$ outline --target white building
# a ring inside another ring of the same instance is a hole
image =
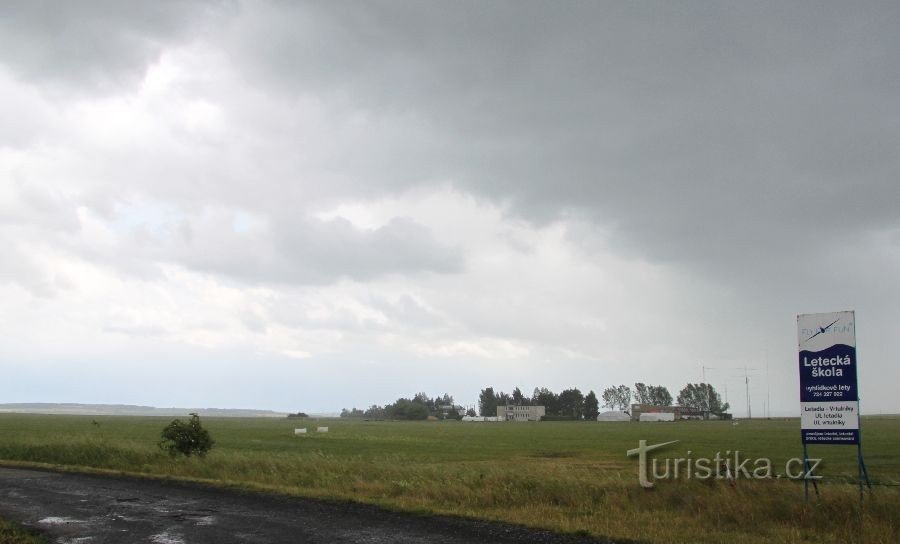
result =
[[[497,406],[497,417],[506,421],[539,421],[546,413],[544,406],[527,406],[507,405],[507,406]]]
[[[641,413],[639,417],[639,422],[671,422],[675,421],[675,414],[672,412],[659,412],[655,413]]]
[[[608,411],[598,414],[596,419],[598,421],[631,422],[631,416],[623,411]]]

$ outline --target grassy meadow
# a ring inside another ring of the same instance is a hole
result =
[[[39,464],[78,470],[95,469],[151,476],[210,481],[221,484],[319,498],[356,500],[407,511],[463,515],[566,531],[660,543],[863,542],[893,544],[900,541],[900,418],[865,418],[863,425],[864,453],[875,488],[861,510],[856,482],[856,449],[848,446],[810,447],[810,457],[822,457],[820,496],[804,503],[801,483],[785,479],[728,481],[687,479],[661,481],[650,491],[637,485],[637,460],[624,455],[643,438],[651,444],[680,439],[679,443],[652,455],[659,457],[713,457],[714,453],[739,450],[742,458],[770,458],[775,472],[782,472],[787,459],[802,455],[798,420],[789,421],[642,423],[551,422],[535,423],[391,422],[267,419],[202,419],[217,444],[207,458],[172,459],[155,447],[161,430],[172,418],[97,417],[0,414],[0,461]],[[293,427],[309,427],[307,436],[294,436]],[[316,425],[328,425],[328,434],[314,433]]]
[[[20,526],[0,518],[0,544],[43,544],[45,541],[30,531]]]

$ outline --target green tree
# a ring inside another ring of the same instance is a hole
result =
[[[497,398],[492,387],[489,387],[482,390],[479,396],[479,411],[482,417],[483,416],[493,417],[497,415]]]
[[[651,400],[651,395],[647,385],[641,382],[636,382],[634,388],[634,398],[636,403],[641,404],[652,404]]]
[[[576,388],[563,390],[558,397],[560,415],[571,416],[577,419],[582,419],[584,412],[584,395]]]
[[[666,387],[662,386],[647,385],[638,381],[634,388],[634,397],[636,403],[656,406],[670,406],[673,400],[671,395]]]
[[[631,399],[631,389],[625,385],[620,385],[605,389],[602,395],[604,406],[613,409],[622,410],[626,410],[630,407]]]
[[[195,413],[190,413],[190,420],[186,423],[179,419],[174,420],[161,431],[162,440],[158,443],[159,447],[173,457],[181,454],[189,457],[194,454],[203,457],[211,450],[215,442],[211,438],[209,432],[202,428],[199,416]]]
[[[545,407],[545,411],[547,415],[560,415],[559,399],[558,395],[546,388],[535,388],[532,397],[532,405]]]
[[[728,403],[722,403],[721,398],[712,385],[703,383],[696,384],[688,383],[680,392],[678,396],[678,404],[687,407],[695,409],[706,414],[710,413],[719,414],[727,411],[729,407]]]
[[[672,396],[666,387],[662,386],[649,386],[650,404],[657,406],[671,406],[673,402]]]
[[[376,405],[371,405],[364,413],[364,417],[371,419],[384,419],[386,416],[385,410],[383,407]]]
[[[426,404],[420,400],[413,400],[405,398],[400,398],[392,404],[384,406],[384,410],[387,417],[392,419],[407,420],[424,420],[428,418],[430,412]]]
[[[423,392],[419,392],[413,397],[412,401],[425,405],[430,414],[433,414],[437,412],[437,404],[436,399],[431,399],[427,394]]]
[[[599,413],[599,403],[596,394],[591,390],[584,398],[584,414],[585,418],[594,421],[597,417]]]
[[[512,397],[512,403],[518,406],[524,405],[526,400],[518,386],[513,390]]]

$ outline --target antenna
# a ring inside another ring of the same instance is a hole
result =
[[[766,417],[768,420],[771,416],[770,409],[770,392],[769,371],[769,367],[768,350],[764,350],[765,357],[766,373]]]
[[[711,399],[711,394],[710,387],[706,380],[705,371],[708,369],[712,370],[716,368],[710,367],[701,366],[703,383],[706,393],[706,399],[707,401],[705,413],[705,419],[709,419]]]
[[[747,368],[745,365],[744,369],[745,373],[745,389],[746,395],[747,409],[748,419],[752,419],[751,405],[750,401],[749,392],[749,377],[747,372]]]

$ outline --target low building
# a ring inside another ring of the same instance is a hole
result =
[[[631,404],[631,421],[646,421],[651,420],[656,421],[665,420],[703,419],[703,412],[689,407],[679,406],[657,406],[645,404]],[[673,414],[670,419],[669,416],[660,416],[642,417],[642,414]]]
[[[640,414],[639,421],[644,422],[670,422],[675,421],[675,414],[671,412],[645,412]]]
[[[546,415],[546,411],[544,406],[529,406],[507,405],[497,407],[497,417],[506,421],[540,421],[542,417]]]
[[[608,412],[598,413],[596,420],[602,422],[626,422],[631,421],[630,415],[626,412],[622,411],[606,411]]]
[[[455,417],[456,419],[457,415],[461,417],[466,415],[466,410],[464,407],[456,405],[439,405],[438,409],[443,417],[446,418],[449,416]]]

